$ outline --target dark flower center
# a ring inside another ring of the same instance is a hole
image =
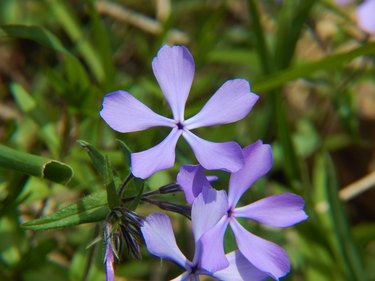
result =
[[[231,216],[232,216],[233,212],[232,208],[230,208],[227,210],[227,215],[229,219]]]
[[[179,130],[182,130],[184,127],[184,125],[180,122],[179,122],[176,124]]]

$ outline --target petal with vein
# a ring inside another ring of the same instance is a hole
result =
[[[164,45],[159,51],[156,57],[153,59],[152,66],[154,74],[171,109],[175,120],[180,122],[184,121],[184,108],[192,83],[194,75],[194,60],[191,54],[187,48],[182,46],[172,46]]]
[[[240,225],[236,220],[232,220],[230,223],[233,232],[239,249],[243,255],[247,260],[260,270],[269,274],[273,278],[277,280],[284,276],[288,273],[290,269],[290,265],[288,256],[285,250],[279,246],[272,242],[268,241],[256,236],[249,232]]]
[[[153,213],[147,217],[141,229],[148,251],[153,255],[172,261],[184,268],[187,268],[188,261],[177,246],[170,220],[165,214],[157,213]]]
[[[240,251],[235,251],[226,255],[229,262],[229,266],[222,270],[218,271],[213,274],[213,278],[214,277],[221,280],[242,281],[259,281],[263,280],[269,276],[265,272],[261,271],[252,264],[242,255]]]
[[[273,227],[288,227],[295,224],[300,222],[308,218],[306,214],[303,209],[304,207],[304,202],[303,198],[297,195],[290,193],[285,193],[283,194],[275,195],[257,201],[253,203],[243,207],[235,209],[234,216],[239,217],[248,218]]]
[[[190,130],[193,129],[206,126],[211,126],[219,124],[225,124],[234,122],[243,119],[250,111],[258,99],[258,96],[250,91],[250,85],[245,79],[235,79],[234,80],[230,80],[224,83],[197,114],[184,122],[186,128]]]
[[[186,197],[186,201],[191,205],[193,201],[203,190],[212,188],[207,178],[204,173],[204,171],[201,165],[182,165],[179,172],[177,176],[177,182],[182,188]]]
[[[174,120],[167,118],[156,113],[127,92],[123,91],[115,91],[105,96],[103,100],[103,104],[100,115],[109,126],[116,131],[124,133],[138,131],[157,126],[175,127],[175,124]]]
[[[162,142],[155,146],[149,149],[144,151],[131,154],[131,167],[133,175],[140,178],[144,179],[150,176],[156,172],[168,168],[173,167],[175,160],[175,148],[180,135],[181,135],[181,130],[174,128],[171,132]]]
[[[210,142],[200,138],[194,134],[187,130],[184,130],[182,135],[186,140],[189,144],[194,152],[197,159],[201,165],[205,168],[209,170],[221,169],[230,172],[235,172],[242,168],[244,162],[243,157],[242,150],[238,143],[234,142],[226,142],[220,143]]]
[[[271,169],[272,165],[272,151],[271,146],[267,144],[264,144],[260,141],[255,142],[255,143],[248,146],[243,149],[243,152],[245,163],[242,169],[231,175],[229,185],[228,194],[229,202],[231,206],[235,206],[242,195],[252,184],[267,173]]]

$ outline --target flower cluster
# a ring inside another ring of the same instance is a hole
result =
[[[192,261],[188,260],[180,250],[175,239],[169,218],[165,214],[157,213],[149,215],[144,221],[140,229],[149,252],[154,255],[171,261],[182,267],[186,271],[172,280],[199,280],[199,275],[207,275],[220,280],[262,280],[268,277],[278,280],[289,272],[290,266],[287,254],[280,246],[254,235],[238,222],[238,218],[252,220],[273,227],[287,227],[307,219],[304,209],[304,200],[298,195],[287,193],[271,196],[242,207],[237,206],[241,196],[248,190],[250,186],[269,171],[272,166],[272,151],[270,146],[259,141],[242,149],[236,142],[216,143],[204,140],[192,132],[193,129],[238,121],[247,115],[259,97],[251,92],[249,84],[245,79],[230,80],[223,84],[196,115],[185,120],[184,110],[194,75],[194,61],[189,51],[184,46],[163,46],[152,62],[153,71],[172,112],[173,118],[167,118],[156,113],[125,91],[116,91],[105,96],[100,114],[110,127],[119,132],[127,132],[143,130],[155,126],[164,126],[172,128],[170,134],[159,144],[148,150],[131,154],[132,174],[136,177],[144,179],[158,171],[172,167],[175,161],[175,148],[180,135],[186,140],[192,149],[199,165],[181,165],[177,180],[178,188],[184,192],[187,203],[191,204],[191,220],[195,246],[195,253]],[[228,189],[219,191],[213,188],[204,173],[204,169],[220,169],[231,173]],[[232,229],[239,250],[228,253],[224,251],[224,233],[228,227]],[[107,269],[112,275],[113,252],[107,256]],[[173,210],[173,203],[164,209]]]

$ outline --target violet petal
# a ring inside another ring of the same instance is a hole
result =
[[[268,276],[265,272],[261,271],[252,264],[244,257],[240,251],[234,251],[226,255],[229,262],[229,266],[222,270],[218,271],[213,274],[213,278],[214,277],[221,280],[242,281],[260,281],[268,277]]]
[[[164,45],[159,51],[156,57],[153,59],[152,66],[155,76],[161,88],[164,95],[168,102],[173,113],[174,119],[181,122],[184,121],[184,108],[192,83],[194,75],[194,60],[191,54],[187,48],[183,46],[172,46]]]
[[[228,218],[225,216],[220,219],[218,223],[201,236],[198,246],[196,250],[194,258],[193,263],[198,262],[199,266],[204,269],[210,272],[215,272],[222,269],[226,268],[229,264],[224,251],[224,237],[225,231],[228,225]]]
[[[123,91],[115,91],[105,96],[103,100],[103,106],[100,112],[100,115],[109,126],[116,131],[124,133],[138,131],[157,126],[175,127],[175,123],[174,120],[164,117],[156,113],[127,92]]]
[[[177,176],[177,182],[182,188],[185,194],[186,200],[191,205],[193,201],[204,189],[211,189],[212,187],[204,173],[204,171],[201,165],[182,165],[179,172]]]
[[[238,143],[234,142],[226,142],[220,143],[210,142],[200,138],[194,134],[189,131],[184,130],[182,135],[189,144],[194,152],[195,155],[200,164],[206,169],[210,170],[221,169],[229,172],[233,172],[237,171],[242,168],[243,164],[243,156],[241,148]]]
[[[218,191],[212,188],[205,190],[194,200],[192,207],[192,211],[191,215],[192,219],[192,225],[195,241],[197,242],[205,232],[211,228],[225,215],[228,208],[228,201],[227,196],[225,191]]]
[[[188,261],[177,246],[170,220],[165,214],[157,213],[153,213],[147,217],[141,229],[148,251],[152,254],[161,258],[170,260],[185,268],[187,267]]]
[[[268,241],[256,236],[249,232],[240,225],[236,220],[232,220],[230,223],[233,232],[239,249],[249,262],[251,263],[260,270],[265,272],[269,275],[276,280],[284,276],[288,273],[290,269],[290,265],[288,256],[285,250],[279,246],[272,242]]]
[[[111,244],[107,242],[106,249],[105,257],[106,257],[105,261],[106,275],[106,281],[113,281],[115,280],[114,267],[114,255],[112,249]]]
[[[248,114],[259,97],[250,91],[250,85],[245,79],[235,79],[234,80],[230,80],[224,83],[208,101],[204,106],[199,113],[184,122],[185,126],[189,130],[201,127],[217,125],[218,124],[225,124],[234,122],[243,119]]]
[[[374,16],[375,10],[375,1],[373,0],[366,0],[357,7],[356,13],[357,21],[359,26],[368,33],[375,34],[375,20]]]
[[[304,206],[304,199],[297,195],[290,193],[281,194],[272,196],[257,201],[253,203],[243,207],[235,209],[235,217],[241,217],[251,219],[270,226],[275,227],[288,227],[309,218],[303,210]]]
[[[141,152],[131,153],[131,160],[132,172],[134,176],[144,179],[150,176],[154,173],[160,170],[169,168],[174,166],[175,158],[175,148],[180,135],[181,135],[181,130],[174,128],[168,136],[161,142],[157,145],[147,150]]]
[[[228,193],[229,203],[231,206],[235,206],[242,195],[252,184],[267,173],[271,169],[272,165],[272,151],[271,146],[267,144],[264,144],[260,141],[255,142],[255,143],[248,146],[243,149],[243,153],[245,162],[242,169],[232,174],[230,178]]]

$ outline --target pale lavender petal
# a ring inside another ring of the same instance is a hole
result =
[[[281,194],[272,196],[257,201],[253,203],[246,206],[240,208],[236,208],[233,214],[236,217],[241,217],[251,219],[270,226],[275,227],[287,227],[295,224],[309,218],[303,210],[304,206],[304,199],[297,195],[290,193]]]
[[[246,190],[256,181],[267,173],[271,169],[272,165],[272,150],[270,145],[264,144],[260,141],[257,142],[248,146],[243,149],[243,152],[245,163],[242,169],[237,172],[232,174],[230,178],[228,194],[229,202],[232,207],[236,205],[239,199]]]
[[[115,280],[114,273],[114,257],[111,245],[112,244],[107,242],[106,247],[105,259],[106,277],[106,281],[113,281]]]
[[[196,157],[199,162],[205,169],[212,170],[219,169],[224,170],[229,172],[233,172],[237,171],[242,168],[244,161],[242,152],[241,148],[238,143],[234,142],[228,142],[220,143],[210,142],[202,139],[197,136],[189,131],[184,130],[182,134],[193,150]]]
[[[113,129],[122,133],[138,131],[157,126],[175,127],[175,121],[157,114],[126,91],[117,91],[106,95],[103,100],[103,106],[100,112],[101,116],[108,125]]]
[[[242,255],[240,251],[235,251],[226,255],[229,262],[229,266],[222,270],[215,272],[212,276],[216,278],[221,280],[240,281],[258,281],[263,280],[269,276],[265,272],[261,271],[252,264]]]
[[[210,176],[205,177],[207,178],[207,179],[210,183],[218,180],[219,179],[218,176],[214,176],[212,175]]]
[[[358,24],[361,28],[369,33],[374,34],[375,34],[375,16],[374,18],[375,12],[375,1],[373,0],[367,0],[358,6],[356,13]]]
[[[164,95],[168,102],[173,113],[174,119],[181,122],[184,121],[184,108],[192,83],[194,75],[194,60],[188,49],[182,46],[172,46],[164,45],[159,51],[152,63],[154,74],[161,88]]]
[[[288,273],[290,269],[290,265],[288,256],[285,250],[279,246],[272,242],[268,241],[256,236],[249,232],[240,225],[236,220],[232,220],[230,223],[233,232],[239,249],[249,262],[251,263],[260,270],[267,273],[268,275],[277,280],[284,276]]]
[[[175,160],[175,148],[178,140],[181,134],[181,130],[174,128],[171,132],[162,142],[155,146],[149,149],[144,151],[131,154],[131,167],[133,175],[140,178],[144,179],[150,176],[156,172],[165,169],[173,167]]]
[[[157,213],[153,213],[147,217],[141,229],[148,251],[153,255],[157,256],[163,259],[167,259],[174,262],[182,267],[186,269],[189,263],[188,261],[177,246],[170,220],[165,214]]]
[[[226,214],[228,207],[228,201],[227,196],[225,191],[218,191],[212,188],[210,188],[203,191],[194,201],[192,207],[191,215],[192,219],[192,227],[194,236],[196,243],[206,231],[211,228]]]
[[[215,272],[222,269],[226,268],[229,264],[224,251],[224,237],[225,231],[228,225],[228,220],[227,216],[223,216],[218,223],[205,233],[202,235],[196,248],[196,250],[193,262],[194,263],[198,262],[200,268],[206,270],[210,272]]]
[[[234,80],[230,80],[224,83],[218,90],[209,100],[204,106],[199,113],[185,121],[184,124],[188,130],[206,126],[211,126],[219,124],[225,124],[234,122],[243,119],[248,114],[259,97],[250,91],[250,85],[245,79],[235,79]]]
[[[201,165],[182,165],[179,172],[177,176],[177,182],[182,188],[185,194],[186,200],[191,205],[193,201],[204,189],[211,189],[212,187],[204,173],[204,171]]]

